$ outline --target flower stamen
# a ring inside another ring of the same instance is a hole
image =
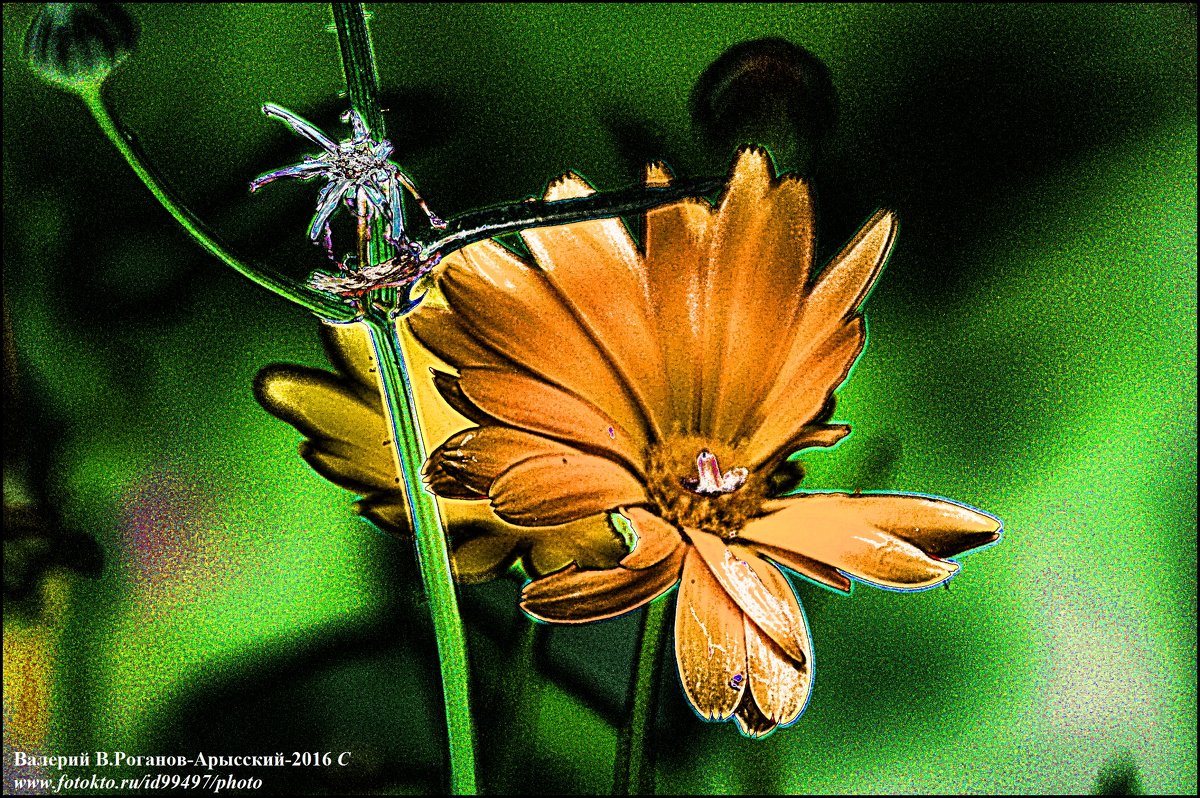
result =
[[[741,487],[745,482],[749,473],[747,469],[742,467],[732,469],[722,474],[716,455],[705,448],[698,454],[696,464],[699,478],[687,478],[682,480],[684,487],[693,492],[703,495],[718,495],[730,493]]]

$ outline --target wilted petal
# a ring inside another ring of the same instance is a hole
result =
[[[347,181],[336,181],[328,184],[322,188],[318,196],[316,212],[308,230],[308,234],[311,240],[315,241],[319,238],[323,229],[337,208],[339,202],[345,193],[351,186]]]
[[[740,703],[749,681],[743,612],[732,600],[699,554],[690,549],[684,562],[681,584],[677,600],[675,627],[675,649],[680,678],[689,702],[699,715],[708,720],[727,720]]]
[[[302,179],[308,179],[322,173],[328,169],[328,165],[317,161],[307,161],[303,163],[279,169],[259,176],[250,182],[250,191],[254,192],[259,188],[279,178],[292,177],[298,177]]]
[[[331,154],[338,152],[338,145],[322,132],[309,122],[293,112],[271,103],[262,105],[262,111],[265,115],[277,118],[286,123],[293,131],[321,147]]]
[[[833,566],[854,577],[882,586],[904,589],[928,588],[945,581],[958,570],[957,564],[928,556],[918,545],[925,543],[942,555],[953,550],[955,554],[997,539],[1001,523],[992,517],[948,500],[909,494],[854,495],[833,493],[808,495],[771,502],[767,515],[748,524],[742,535],[746,540],[796,553]]]

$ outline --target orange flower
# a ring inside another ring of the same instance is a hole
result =
[[[619,511],[630,522],[637,541],[615,568],[568,567],[525,586],[521,606],[535,618],[560,623],[594,622],[630,611],[678,586],[674,648],[684,689],[693,708],[709,721],[735,718],[743,734],[757,738],[800,717],[813,686],[811,642],[803,612],[779,565],[834,589],[848,593],[852,578],[891,588],[922,589],[944,583],[959,567],[946,559],[999,539],[997,519],[955,502],[918,495],[819,493],[773,498],[771,476],[791,453],[808,447],[832,446],[850,430],[830,422],[833,390],[843,381],[865,344],[865,321],[859,310],[890,250],[897,227],[892,213],[878,212],[822,273],[812,280],[813,228],[809,186],[797,177],[777,178],[764,150],[742,150],[718,206],[694,198],[654,209],[646,217],[644,251],[638,248],[619,219],[598,220],[522,232],[534,265],[489,240],[448,257],[436,280],[449,307],[428,309],[409,322],[418,339],[459,373],[437,375],[440,392],[455,409],[478,425],[450,437],[428,459],[427,482],[441,497],[489,498],[497,516],[515,525],[564,524]],[[545,197],[554,201],[592,192],[580,178],[569,174],[551,185]],[[646,182],[659,186],[670,179],[662,167],[651,166]]]

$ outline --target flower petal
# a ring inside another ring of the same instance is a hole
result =
[[[750,564],[737,558],[720,538],[707,532],[688,529],[687,534],[717,580],[738,606],[769,636],[778,644],[788,656],[799,662],[804,662],[807,633],[802,619],[796,616],[787,601],[777,597],[768,589]]]
[[[777,728],[777,724],[765,717],[757,705],[750,691],[747,691],[735,713],[734,717],[740,733],[745,737],[752,739],[760,739],[769,735]]]
[[[438,300],[444,301],[439,292],[431,291],[417,311],[400,321],[401,327],[407,327],[424,348],[448,365],[456,369],[471,366],[500,366],[511,367],[516,366],[509,359],[480,343],[463,328],[459,314],[443,304],[437,304]],[[459,254],[455,253],[442,263],[448,263]]]
[[[306,180],[328,170],[328,164],[313,160],[278,169],[261,175],[252,180],[249,186],[249,191],[254,192],[263,186],[277,179],[289,177],[297,177]]]
[[[744,614],[717,580],[698,552],[691,548],[684,562],[681,584],[677,600],[675,624],[675,651],[680,678],[688,701],[700,716],[711,721],[729,719],[742,700],[748,681]]]
[[[647,568],[657,564],[670,555],[682,544],[682,539],[676,527],[642,507],[621,508],[620,514],[628,520],[637,537],[631,552],[620,561],[622,566],[634,570]]]
[[[471,583],[486,581],[502,573],[518,558],[522,558],[526,570],[531,576],[538,577],[563,569],[575,562],[583,568],[614,568],[626,553],[625,542],[604,516],[600,515],[562,526],[538,528],[514,527],[498,520],[488,505],[476,502],[472,506],[480,515],[480,523],[474,528],[467,526],[455,530],[453,555],[456,577],[459,581]]]
[[[784,549],[758,544],[754,546],[758,552],[776,563],[789,569],[804,577],[837,591],[849,594],[852,586],[851,580],[832,566],[826,564]]]
[[[526,459],[505,471],[492,485],[489,493],[498,516],[509,522],[524,526],[542,526],[562,524],[626,505],[636,505],[647,501],[645,490],[639,480],[627,470],[607,458],[580,453],[563,452]]]
[[[394,489],[396,476],[390,448],[390,436],[383,421],[382,409],[373,407],[354,390],[327,372],[299,366],[274,365],[264,368],[256,377],[255,390],[258,400],[268,412],[294,426],[311,439],[301,445],[301,454],[307,462],[323,476],[342,487],[362,493]]]
[[[647,421],[635,398],[608,360],[605,351],[590,337],[541,271],[532,268],[502,246],[490,240],[474,244],[459,251],[462,256],[442,270],[439,283],[449,305],[457,312],[460,328],[489,349],[553,385],[588,400],[633,433],[646,435]],[[464,365],[457,353],[435,345],[434,351],[459,369]],[[424,341],[426,331],[436,338],[438,331],[426,329],[419,333]]]
[[[655,417],[667,409],[667,384],[660,378],[664,369],[649,299],[645,266],[635,244],[623,222],[616,217],[525,230],[520,235],[541,270],[590,336],[603,348],[614,369],[638,400],[645,415],[662,435],[664,419]],[[570,173],[551,183],[544,199],[554,201],[591,195],[595,190],[579,177]]]
[[[741,534],[747,540],[802,555],[828,564],[856,578],[879,585],[903,589],[927,588],[943,582],[958,570],[958,564],[930,557],[920,546],[928,546],[935,557],[958,553],[997,540],[1001,524],[993,517],[948,500],[910,494],[855,495],[851,494],[813,494],[771,502],[766,507],[768,514],[749,523]]]
[[[501,426],[489,426],[467,429],[452,436],[429,456],[425,468],[431,489],[440,494],[439,486],[444,475],[468,488],[474,496],[487,496],[491,494],[493,484],[500,475],[517,464],[534,457],[549,455],[565,456],[579,454],[578,450],[536,434]],[[459,497],[452,492],[447,495]]]
[[[769,407],[755,408],[752,412],[763,419],[753,436],[739,449],[744,459],[754,467],[791,453],[794,442],[812,427],[810,423],[822,413],[833,392],[845,379],[866,342],[865,321],[860,317],[837,329],[808,354],[801,370],[797,372],[788,392],[777,397]]]
[[[610,569],[628,561],[628,548],[623,536],[616,530],[606,514],[594,516],[560,526],[527,528],[505,525],[506,530],[519,531],[531,551],[523,559],[527,573],[534,579],[562,570],[573,563],[585,570]]]
[[[803,612],[790,584],[779,570],[744,547],[730,546],[737,555],[748,563],[771,592],[779,599],[789,605],[792,613],[804,630],[803,640],[804,661],[797,661],[787,656],[777,644],[762,632],[747,615],[745,625],[750,690],[755,701],[764,716],[773,723],[785,726],[797,720],[807,704],[813,687],[813,665],[812,646]]]
[[[644,236],[645,260],[651,307],[655,310],[665,368],[663,376],[669,386],[671,401],[671,428],[693,433],[699,431],[699,403],[705,322],[702,276],[707,259],[710,221],[715,212],[704,199],[688,199],[651,209],[646,215]],[[647,171],[647,185],[667,185],[669,177],[664,167],[656,166]]]
[[[810,397],[829,396],[843,379],[865,341],[865,330],[857,311],[879,274],[891,250],[897,229],[894,214],[880,210],[821,273],[800,306],[797,323],[791,328],[787,352],[774,376],[773,386],[759,406],[746,417],[738,433],[752,438],[755,455],[778,448],[799,427],[814,417],[823,405]],[[835,357],[836,367],[825,366],[814,372],[814,364],[821,365],[825,357]],[[804,397],[803,411],[789,410],[795,403],[797,393]]]
[[[266,115],[276,117],[285,123],[296,133],[321,147],[327,152],[332,154],[338,152],[338,145],[331,139],[311,123],[294,113],[273,103],[263,104],[261,111]]]
[[[795,175],[776,180],[769,154],[761,148],[745,148],[738,153],[727,188],[718,207],[710,233],[710,256],[705,278],[709,337],[704,348],[705,369],[703,397],[705,426],[718,440],[731,440],[750,409],[760,403],[777,376],[804,293],[813,256],[813,214],[808,183]]]
[[[548,622],[571,624],[591,622],[611,618],[640,607],[670,590],[679,580],[686,547],[678,546],[672,554],[650,568],[634,570],[620,567],[604,570],[581,570],[575,565],[527,584],[522,592],[520,605],[531,617]]]
[[[506,424],[568,442],[574,446],[594,450],[621,461],[640,474],[643,457],[644,439],[632,435],[617,422],[585,399],[570,394],[525,374],[494,368],[463,368],[459,383],[460,388],[469,401],[484,412]]]

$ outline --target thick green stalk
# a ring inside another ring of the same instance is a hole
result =
[[[448,548],[434,497],[424,489],[420,474],[426,456],[416,423],[413,393],[400,350],[395,321],[372,311],[366,319],[379,366],[384,398],[392,431],[398,468],[408,501],[409,516],[415,535],[419,565],[425,587],[437,641],[447,722],[451,792],[455,794],[476,794],[473,724],[470,711],[469,676],[464,629],[458,608]]]
[[[395,443],[395,460],[404,488],[421,572],[437,642],[447,726],[450,791],[455,794],[476,794],[476,773],[473,724],[470,708],[469,673],[464,629],[459,612],[448,546],[435,499],[421,483],[421,469],[427,457],[417,424],[413,392],[397,334],[396,322],[386,310],[379,309],[395,303],[395,291],[389,289],[386,296],[377,291],[365,299],[366,319],[379,367],[385,407]],[[333,11],[351,107],[363,118],[377,141],[385,137],[385,126],[378,98],[378,76],[362,3],[332,3]],[[373,220],[366,255],[371,266],[380,263],[389,256],[381,218]]]
[[[655,787],[655,760],[654,729],[662,660],[662,648],[667,635],[667,622],[669,601],[662,597],[648,604],[643,613],[643,621],[637,644],[638,655],[631,683],[633,704],[628,724],[620,730],[617,743],[613,791],[613,795],[638,795],[653,794]]]
[[[239,273],[261,286],[305,308],[323,318],[335,321],[348,321],[354,317],[354,311],[340,301],[314,290],[299,282],[293,281],[266,268],[245,263],[223,247],[198,219],[172,197],[155,175],[128,136],[121,131],[105,105],[99,85],[78,92],[103,132],[158,201],[203,248]]]

